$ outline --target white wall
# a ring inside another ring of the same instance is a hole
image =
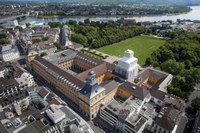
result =
[[[14,60],[19,58],[19,52],[9,52],[11,53],[4,54],[3,53],[2,58],[5,62]]]

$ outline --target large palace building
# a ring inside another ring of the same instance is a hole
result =
[[[80,112],[88,118],[93,120],[99,113],[101,118],[108,122],[112,126],[124,132],[140,132],[148,124],[147,130],[155,132],[172,132],[176,124],[176,120],[172,123],[170,120],[168,124],[174,124],[170,128],[160,124],[162,124],[162,120],[167,120],[163,117],[168,113],[164,110],[162,119],[156,115],[145,115],[145,110],[151,107],[151,111],[156,111],[159,109],[162,113],[162,108],[166,106],[166,98],[169,102],[170,98],[167,93],[167,86],[171,83],[172,75],[150,68],[140,68],[137,62],[139,60],[134,57],[133,51],[129,50],[125,51],[124,57],[118,61],[117,65],[111,64],[74,50],[69,49],[52,55],[43,57],[37,56],[30,56],[26,58],[27,67],[42,79],[54,88],[62,92],[69,99],[70,99]],[[160,108],[154,110],[154,106],[149,103],[153,103]],[[170,105],[169,112],[173,110]],[[159,121],[157,124],[155,120]]]

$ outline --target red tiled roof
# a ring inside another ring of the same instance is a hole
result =
[[[85,85],[84,81],[83,81],[76,77],[63,70],[57,66],[46,60],[39,56],[36,56],[34,61],[38,61],[39,62],[45,66],[49,69],[50,69],[61,76],[68,80],[77,86],[81,88]]]

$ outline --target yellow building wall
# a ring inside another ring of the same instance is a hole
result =
[[[31,61],[35,59],[36,56],[26,56],[25,58],[25,62],[28,68],[31,68]]]
[[[103,98],[105,93],[103,92],[93,98],[91,99],[89,99],[80,93],[79,94],[79,107],[82,111],[83,115],[85,113],[87,113],[87,117],[88,116],[94,115],[95,118],[95,116],[99,110],[100,106],[104,103],[104,97],[102,100],[102,96]],[[93,104],[92,106],[90,105]]]
[[[90,114],[90,108],[88,104],[89,104],[89,99],[80,93],[78,95],[80,99],[79,99],[79,107],[82,111],[86,112],[88,116]],[[81,99],[81,100],[80,100]]]
[[[57,65],[60,67],[64,69],[71,67],[73,64],[73,60],[68,60],[70,61],[63,62]]]
[[[94,67],[94,66],[81,60],[77,59],[75,59],[74,62],[74,64],[78,66],[84,68],[82,69],[87,70],[93,67]]]
[[[125,89],[119,88],[118,89],[117,94],[119,94],[119,95],[127,98],[131,96],[131,92],[130,94],[129,92],[124,90]]]
[[[58,80],[53,78],[52,76],[47,73],[45,72],[47,71],[45,71],[37,65],[33,63],[32,66],[33,70],[36,72],[47,81],[50,83],[50,82],[52,83],[62,91],[60,92],[62,92],[71,100],[78,105],[78,92],[74,91],[70,88],[69,88]]]
[[[35,55],[33,56],[27,56],[26,55],[25,60],[29,62],[35,59],[36,56]]]
[[[105,104],[112,100],[112,99],[115,95],[117,93],[117,89],[116,89],[112,91],[105,96],[104,100]]]
[[[113,74],[111,72],[107,72],[105,78],[105,80],[112,78]]]
[[[148,82],[149,82],[153,84],[155,84],[157,81],[157,79],[153,77],[149,77]]]
[[[112,76],[112,73],[108,72],[106,73],[105,73],[101,75],[100,75],[95,78],[98,84],[100,84],[104,81],[109,79],[112,78],[113,74]]]
[[[98,84],[101,84],[104,80],[105,74],[103,74],[101,75],[96,77],[96,80]]]

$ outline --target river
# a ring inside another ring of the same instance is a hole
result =
[[[181,14],[166,15],[142,16],[129,16],[124,18],[130,19],[134,19],[138,22],[150,21],[151,22],[157,21],[168,20],[176,21],[177,19],[181,19],[181,20],[185,19],[196,20],[200,20],[200,6],[191,6],[191,10],[192,9],[190,12]],[[29,17],[25,19],[20,22],[22,24],[28,23],[34,21],[38,23],[43,22],[43,23],[54,22],[65,22],[71,20],[75,20],[79,22],[79,21],[83,22],[85,19],[89,18],[91,22],[92,21],[105,21],[105,22],[110,20],[114,20],[115,21],[121,18],[121,16],[91,16],[87,17],[79,16],[81,17],[75,16],[77,17],[61,17],[43,18]]]

